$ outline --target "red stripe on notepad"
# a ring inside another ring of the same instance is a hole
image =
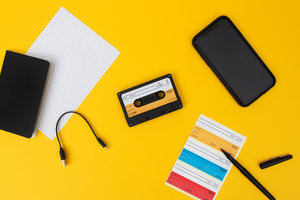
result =
[[[194,196],[203,200],[211,200],[214,198],[215,194],[216,193],[212,191],[190,180],[172,171],[170,175],[167,180],[167,184],[168,183],[190,194]]]

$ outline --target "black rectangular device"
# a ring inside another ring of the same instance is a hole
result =
[[[40,112],[47,82],[49,73],[49,63],[48,61],[10,51],[7,51],[5,57],[2,68],[0,78],[0,129],[22,136],[29,138],[33,137],[37,131]]]
[[[272,87],[275,83],[275,77],[237,28],[229,18],[225,16],[221,16],[214,21],[194,37],[192,41],[193,45],[197,51],[227,89],[238,103],[242,106],[248,106],[252,103]]]
[[[171,74],[167,74],[167,75],[160,77],[142,84],[123,91],[118,93],[118,97],[120,102],[127,122],[130,127],[155,118],[160,116],[182,108],[182,103],[177,91]]]

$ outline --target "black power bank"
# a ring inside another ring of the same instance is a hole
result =
[[[49,62],[44,60],[9,51],[7,51],[5,57],[0,77],[0,129],[22,136],[29,138],[33,137],[37,131],[38,121],[45,89],[49,73],[50,66]]]
[[[233,23],[227,16],[221,16],[214,21],[194,37],[192,42],[194,47],[234,98],[241,106],[248,106],[252,103],[272,87],[275,83],[275,78],[269,69]]]

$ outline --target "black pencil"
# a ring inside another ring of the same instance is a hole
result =
[[[225,155],[231,162],[234,165],[238,168],[243,175],[247,178],[262,192],[271,200],[275,200],[275,198],[260,184],[246,169],[241,165],[228,153],[222,149],[221,149],[222,151]]]

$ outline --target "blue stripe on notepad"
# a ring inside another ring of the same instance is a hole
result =
[[[194,153],[186,149],[183,149],[178,159],[196,168],[221,181],[223,180],[227,172],[227,170],[216,164]]]

